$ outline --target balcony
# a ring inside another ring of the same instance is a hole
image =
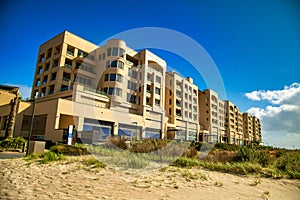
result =
[[[74,56],[74,51],[70,51],[68,49],[66,53],[68,54],[66,55]]]
[[[73,68],[72,65],[66,63],[64,66],[67,68],[72,69]]]

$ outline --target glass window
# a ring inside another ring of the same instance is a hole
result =
[[[157,83],[161,83],[161,77],[157,76],[156,77],[156,81]]]
[[[120,57],[124,57],[125,55],[125,51],[121,48],[119,48],[119,55]]]
[[[108,90],[108,88],[103,88],[103,92],[107,94]]]
[[[107,61],[106,62],[106,68],[109,68],[111,64],[111,61],[109,60]]]
[[[122,83],[123,76],[119,74],[117,74],[117,81]]]
[[[113,46],[112,52],[112,56],[118,56],[118,48],[114,47]]]
[[[109,79],[109,74],[105,74],[105,76],[104,81],[108,81]]]
[[[118,96],[122,96],[122,90],[119,88],[115,88],[115,94]]]
[[[155,105],[160,106],[160,100],[159,99],[155,99]]]
[[[110,81],[116,81],[116,74],[110,74]]]
[[[118,61],[118,68],[123,69],[123,62]]]
[[[114,93],[114,88],[109,88],[108,90],[108,94],[111,95]]]
[[[155,87],[155,93],[159,95],[160,95],[160,88]]]
[[[112,61],[110,67],[115,68],[117,67],[117,61]]]
[[[105,57],[105,53],[102,54],[102,58],[104,61]]]
[[[103,60],[102,59],[102,54],[100,54],[99,57],[99,61]]]
[[[107,56],[111,56],[111,48],[108,48],[107,51]]]
[[[56,80],[56,72],[52,73],[51,77],[51,81]]]

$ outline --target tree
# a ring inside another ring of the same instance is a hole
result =
[[[15,123],[17,114],[17,110],[19,102],[21,98],[21,96],[18,88],[14,88],[9,92],[15,95],[13,99],[11,100],[9,104],[11,109],[10,108],[10,112],[8,116],[7,124],[5,133],[5,137],[10,138],[14,137],[13,136]]]

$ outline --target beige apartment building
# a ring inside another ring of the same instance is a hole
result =
[[[253,143],[253,117],[248,113],[243,113],[243,132],[244,140],[243,144],[246,145],[251,144],[252,141]]]
[[[166,72],[166,79],[165,86],[166,84],[165,97],[165,104],[166,116],[168,117],[167,126],[167,138],[173,139],[193,141],[194,140],[198,140],[197,137],[199,130],[198,115],[199,111],[198,104],[198,87],[193,83],[193,79],[189,77],[188,78],[184,78],[174,71]]]
[[[32,98],[37,98],[34,112],[36,117],[44,117],[46,122],[44,134],[39,136],[46,140],[59,141],[66,132],[69,125],[75,125],[78,132],[78,137],[93,142],[99,141],[110,135],[123,135],[127,137],[143,138],[152,137],[158,138],[164,137],[165,129],[165,84],[166,62],[148,50],[137,52],[127,46],[123,40],[109,40],[106,45],[99,47],[67,31],[66,30],[40,46],[33,83]]]
[[[260,121],[257,117],[253,116],[252,118],[253,122],[252,120],[253,128],[253,141],[260,142],[261,142],[261,126]]]
[[[95,143],[103,141],[108,136],[117,135],[129,138],[163,138],[192,141],[197,140],[213,143],[222,142],[241,145],[261,140],[261,127],[259,119],[248,114],[242,114],[232,102],[219,99],[218,94],[210,89],[199,91],[192,78],[184,78],[174,71],[166,72],[167,65],[166,61],[148,50],[135,51],[126,45],[125,41],[114,39],[108,40],[104,46],[98,46],[67,31],[64,31],[40,46],[32,86],[31,102],[18,101],[18,106],[15,107],[15,115],[14,136],[29,137],[31,122],[33,118],[32,137],[36,139],[42,139],[54,142],[66,139],[69,125],[74,125],[77,131],[77,137],[87,143]],[[4,136],[7,126],[8,117],[11,113],[11,100],[16,97],[9,91],[14,88],[0,88],[0,136]]]
[[[226,121],[225,119],[226,134],[228,139],[228,143],[230,144],[234,144],[241,145],[243,144],[244,133],[243,135],[243,115],[241,111],[239,111],[238,107],[234,105],[231,101],[227,100],[225,100],[225,105]]]
[[[199,120],[200,128],[203,131],[200,131],[200,140],[203,141],[210,143],[221,142],[227,142],[227,138],[225,132],[225,118],[224,101],[219,99],[218,94],[214,91],[210,89],[207,89],[202,92],[203,91],[198,91],[199,116]]]

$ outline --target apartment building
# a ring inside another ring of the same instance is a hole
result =
[[[227,138],[225,132],[225,118],[224,101],[220,99],[219,100],[218,94],[214,91],[210,89],[207,89],[202,92],[203,91],[198,91],[199,116],[199,123],[202,131],[200,134],[200,140],[203,141],[210,143],[221,142],[226,142]]]
[[[252,120],[253,128],[253,141],[260,142],[261,142],[261,126],[260,121],[257,117],[253,116],[252,118],[253,122]]]
[[[243,138],[244,137],[243,132],[243,115],[241,111],[239,111],[238,107],[234,105],[231,101],[227,100],[225,100],[225,108],[226,118],[225,123],[226,135],[228,139],[228,143],[231,144],[243,145]]]
[[[243,113],[243,132],[244,140],[243,144],[246,145],[251,144],[249,143],[253,142],[253,117],[248,113]]]
[[[171,139],[186,140],[190,141],[194,140],[196,141],[199,130],[198,117],[199,110],[198,105],[198,87],[193,83],[193,79],[189,77],[188,78],[184,78],[174,71],[166,72],[166,79],[165,86],[166,84],[165,97],[165,104],[166,116],[168,117],[167,126],[167,138]]]
[[[182,140],[198,140],[211,143],[222,142],[241,145],[261,140],[261,127],[259,119],[246,114],[242,114],[232,102],[219,99],[218,94],[210,89],[199,91],[192,78],[184,78],[174,71],[166,72],[167,62],[148,50],[135,51],[126,45],[125,41],[114,39],[110,40],[103,46],[98,46],[67,31],[63,32],[42,44],[39,49],[32,86],[31,102],[21,102],[18,106],[15,127],[15,136],[29,137],[31,121],[34,115],[32,131],[33,138],[49,140],[56,142],[66,138],[69,125],[74,125],[81,140],[88,143],[95,143],[100,142],[110,135],[117,135],[129,138],[164,138]],[[1,128],[4,129],[10,111],[9,102],[11,98],[7,98],[1,90],[0,118]],[[0,135],[5,134],[2,129]]]
[[[165,84],[166,62],[162,59],[148,50],[144,50],[137,52],[127,46],[125,42],[121,40],[109,40],[106,45],[99,47],[67,31],[66,30],[40,46],[39,53],[33,83],[32,94],[32,98],[36,98],[36,107],[34,112],[36,116],[44,116],[46,120],[45,133],[44,138],[47,140],[58,141],[67,130],[68,125],[75,125],[78,132],[78,136],[86,140],[94,142],[109,135],[122,135],[126,137],[144,138],[151,137],[159,138],[164,137],[165,127],[165,101]]]

